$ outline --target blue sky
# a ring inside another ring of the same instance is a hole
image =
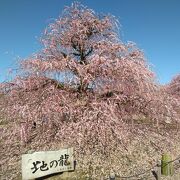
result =
[[[131,41],[135,42],[144,52],[150,64],[153,64],[153,69],[156,73],[161,84],[169,82],[174,75],[180,73],[180,0],[80,0],[78,1],[99,13],[110,13],[114,15],[119,19],[121,26],[121,37],[123,42]],[[71,0],[0,0],[0,82],[10,79],[7,73],[9,68],[16,69],[16,61],[20,59],[25,58],[38,51],[40,47],[39,39],[44,29],[52,20],[57,18],[62,11],[64,6],[69,5],[74,1]]]

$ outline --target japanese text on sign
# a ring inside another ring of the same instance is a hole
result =
[[[22,177],[24,180],[27,179],[31,179],[44,176],[55,173],[60,172],[69,171],[74,170],[73,151],[72,147],[67,149],[64,149],[57,151],[40,152],[36,152],[32,154],[26,154],[22,155]]]

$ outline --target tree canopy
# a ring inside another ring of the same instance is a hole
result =
[[[174,77],[173,78],[170,83],[166,86],[167,90],[167,91],[169,94],[174,96],[175,98],[180,99],[180,74],[179,74]]]

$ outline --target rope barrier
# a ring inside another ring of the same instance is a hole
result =
[[[161,164],[157,164],[152,167],[140,173],[132,175],[126,176],[117,176],[116,174],[116,177],[123,179],[133,178],[134,177],[138,177],[138,176],[146,174],[146,173],[151,171],[155,168],[157,167],[161,167]],[[177,161],[178,159],[180,164],[180,154],[178,157],[173,160],[170,161],[166,163],[167,164],[162,167],[164,167],[171,163]]]

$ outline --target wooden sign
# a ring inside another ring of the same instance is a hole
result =
[[[63,149],[56,151],[49,151],[39,152],[35,152],[31,154],[23,154],[22,157],[22,178],[23,180],[27,180],[45,176],[48,175],[60,172],[70,171],[74,170],[73,150],[73,148],[66,148],[68,149]]]

